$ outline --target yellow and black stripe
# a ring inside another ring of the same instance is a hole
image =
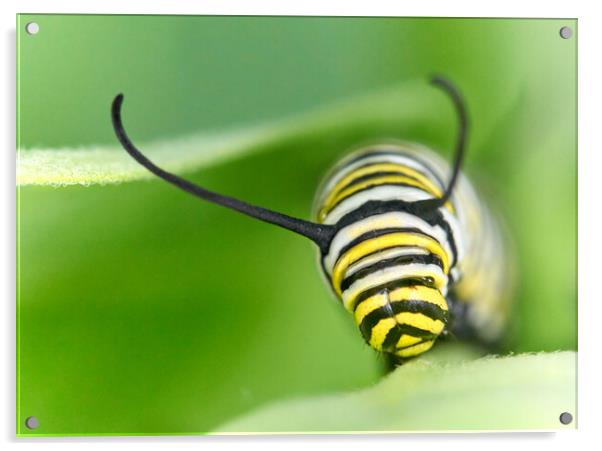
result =
[[[460,200],[473,202],[468,211],[476,210],[486,215],[464,179],[453,196],[438,209],[427,212],[415,211],[412,207],[417,201],[442,197],[447,168],[444,162],[426,149],[415,149],[405,146],[388,146],[366,149],[347,158],[332,171],[319,193],[316,208],[318,222],[335,228],[328,247],[321,251],[322,268],[335,293],[348,311],[352,313],[365,341],[376,350],[402,359],[418,355],[430,349],[438,337],[450,327],[450,291],[462,276],[462,266],[467,259],[466,206]],[[486,230],[481,239],[493,240],[492,230]],[[470,251],[478,257],[478,243]],[[484,281],[472,281],[481,286]]]

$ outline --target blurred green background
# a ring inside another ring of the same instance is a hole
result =
[[[116,92],[126,92],[125,120],[131,136],[140,142],[249,126],[312,111],[323,106],[395,87],[405,80],[426,80],[431,73],[444,73],[463,89],[472,114],[473,132],[465,168],[506,220],[516,245],[519,284],[507,347],[508,352],[576,350],[576,37],[563,41],[558,32],[563,25],[577,26],[575,20],[101,16],[21,15],[18,19],[18,142],[22,155],[36,147],[56,149],[116,144],[107,109]],[[81,187],[20,186],[18,193],[18,433],[23,434],[113,434],[202,433],[271,400],[366,387],[380,377],[382,364],[362,340],[351,319],[332,298],[317,269],[315,248],[301,238],[191,198],[159,180]],[[261,147],[237,159],[187,174],[209,188],[300,217],[308,217],[314,192],[326,169],[356,144],[390,137],[422,142],[448,155],[456,128],[449,104],[443,100],[439,110],[409,126],[375,115],[373,120],[334,128],[331,133],[302,129],[297,137]],[[431,101],[414,96],[402,108],[419,111]],[[22,425],[30,414],[40,419],[40,427],[32,433]],[[26,35],[24,25],[35,20],[41,27],[37,36]]]

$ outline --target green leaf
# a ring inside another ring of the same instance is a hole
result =
[[[519,355],[504,357],[485,357],[475,360],[465,360],[460,351],[447,349],[440,352],[441,348],[402,366],[372,387],[357,391],[278,402],[259,409],[217,428],[216,433],[245,432],[349,432],[456,430],[549,429],[574,426],[562,426],[558,418],[561,413],[567,411],[574,415],[576,406],[575,379],[576,352],[563,352]]]
[[[349,136],[361,129],[377,132],[384,130],[396,130],[402,137],[411,138],[421,126],[440,131],[446,138],[438,139],[437,132],[432,133],[436,143],[447,141],[446,147],[451,147],[452,132],[455,127],[451,104],[443,93],[428,85],[428,80],[417,80],[373,93],[329,105],[304,114],[253,126],[208,134],[200,133],[174,139],[140,144],[140,148],[156,163],[176,172],[189,172],[243,155],[259,151],[267,146],[287,149],[301,141],[306,141],[316,136]],[[54,186],[108,184],[154,177],[149,172],[133,161],[117,143],[113,146],[96,146],[76,148],[48,149],[40,148],[24,149],[19,152],[17,179],[18,185],[50,185]],[[127,99],[124,108],[125,124],[135,122],[137,113],[127,106]]]

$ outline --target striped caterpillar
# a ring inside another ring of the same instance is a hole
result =
[[[116,136],[126,151],[139,163],[158,177],[197,197],[291,231],[310,239],[319,247],[322,270],[337,297],[354,318],[365,341],[395,365],[429,350],[440,336],[450,333],[460,337],[469,337],[488,345],[499,340],[506,322],[508,278],[504,246],[499,226],[468,180],[461,173],[468,131],[468,117],[464,101],[458,90],[446,78],[434,77],[431,82],[445,91],[453,102],[459,119],[459,130],[452,167],[428,149],[416,144],[374,145],[357,151],[335,166],[319,190],[315,207],[316,222],[296,218],[205,189],[155,165],[136,148],[125,132],[121,119],[122,93],[116,96],[112,105],[112,121]]]

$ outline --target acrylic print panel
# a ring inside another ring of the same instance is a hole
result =
[[[472,430],[520,430],[572,428],[576,425],[576,20],[22,15],[18,16],[18,322],[17,432],[20,436],[57,435],[380,432]],[[270,209],[266,212],[228,201],[248,216],[207,202],[172,185],[185,183],[151,167],[144,156],[161,168],[205,188]],[[451,180],[462,131],[464,106],[468,115],[464,156],[455,185]],[[126,134],[144,155],[128,155]]]

